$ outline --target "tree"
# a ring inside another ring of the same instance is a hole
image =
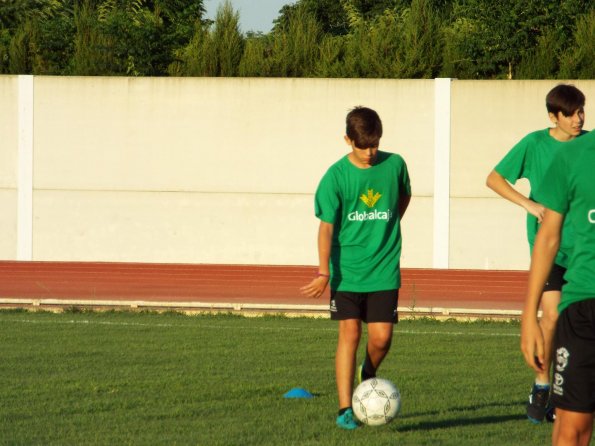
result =
[[[521,79],[544,79],[555,78],[559,70],[560,46],[558,35],[555,31],[547,30],[543,35],[538,38],[536,46],[528,51],[524,58],[519,62],[516,73],[516,78]]]
[[[348,33],[350,29],[346,6],[356,11],[366,20],[372,20],[376,17],[382,14],[388,9],[401,9],[402,7],[409,6],[410,0],[300,0],[296,3],[291,5],[285,5],[279,12],[278,18],[274,21],[275,27],[279,26],[282,27],[286,25],[290,16],[299,8],[304,8],[306,12],[313,15],[320,25],[323,33],[334,35],[344,35]]]
[[[438,14],[432,6],[430,0],[413,0],[410,7],[405,10],[402,16],[399,56],[396,61],[394,76],[402,78],[431,78],[436,77],[440,70],[442,63],[442,49],[443,45],[442,34],[442,23]]]
[[[234,11],[230,1],[226,0],[224,4],[219,9],[216,16],[215,25],[212,37],[217,61],[217,74],[220,76],[236,76],[242,56],[244,47],[244,39],[240,31],[239,22],[239,12]]]
[[[591,79],[595,79],[595,11],[592,10],[587,14],[577,17],[573,42],[562,57],[561,64],[560,77],[564,78]]]
[[[230,1],[226,0],[224,4],[218,9],[214,24],[196,22],[193,37],[189,44],[177,52],[178,62],[170,66],[170,74],[197,76],[237,76],[244,48],[244,39],[239,29],[239,13],[234,11]]]
[[[174,50],[190,41],[195,22],[200,20],[205,11],[202,0],[0,0],[0,72],[12,72],[42,74],[97,74],[162,75],[167,73],[167,67],[173,62]]]
[[[496,2],[489,0],[459,0],[453,4],[451,25],[445,30],[445,59],[443,74],[453,77],[466,78],[513,78],[520,61],[530,54],[548,30],[557,30],[557,38],[563,48],[571,35],[571,27],[575,17],[586,10],[593,9],[593,0],[565,0],[561,2],[553,2],[549,0],[503,0]]]
[[[72,40],[74,29],[72,18],[72,1],[46,0],[15,0],[9,3],[0,3],[0,72],[19,74],[59,74],[64,70],[73,51]]]

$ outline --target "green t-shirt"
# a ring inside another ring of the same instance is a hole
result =
[[[518,179],[524,178],[529,181],[531,190],[529,198],[535,201],[534,192],[544,180],[545,174],[557,152],[565,149],[567,142],[561,142],[550,136],[549,129],[544,129],[529,134],[519,141],[495,167],[496,172],[503,176],[508,182],[515,184]],[[568,267],[568,260],[574,244],[574,238],[570,222],[566,220],[562,233],[562,239],[559,251],[556,256],[555,263],[564,267]],[[526,225],[528,242],[532,253],[534,241],[538,228],[537,218],[527,212]]]
[[[595,184],[594,180],[595,164],[595,132],[591,132],[586,135],[567,143],[564,150],[560,151],[556,156],[546,174],[546,179],[536,191],[536,197],[548,208],[565,215],[565,219],[571,222],[575,238],[575,246],[570,258],[568,268],[564,277],[568,283],[563,286],[559,311],[563,310],[573,303],[584,300],[595,298]]]
[[[400,197],[411,195],[410,182],[406,165],[402,157],[396,154],[378,151],[376,164],[368,168],[362,169],[352,164],[346,156],[331,166],[321,180],[315,195],[315,214],[321,220],[334,225],[330,264],[331,270],[330,284],[333,290],[357,292],[369,292],[396,289],[400,287],[400,276],[401,234],[398,206]]]

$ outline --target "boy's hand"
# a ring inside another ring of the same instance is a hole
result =
[[[307,285],[300,288],[301,294],[302,294],[310,298],[319,298],[324,292],[328,283],[329,278],[324,276],[319,276],[314,279]]]
[[[542,372],[545,370],[544,361],[544,340],[542,331],[536,318],[528,316],[527,317],[523,316],[521,326],[521,350],[528,365],[537,372]]]
[[[529,199],[525,207],[528,213],[529,213],[537,218],[538,223],[542,223],[545,211],[545,207],[539,203],[535,202]]]

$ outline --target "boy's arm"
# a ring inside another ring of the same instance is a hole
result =
[[[409,195],[401,195],[398,201],[398,210],[400,219],[402,219],[408,207],[411,200],[411,196]]]
[[[300,289],[302,294],[311,298],[318,298],[323,294],[330,279],[330,274],[329,265],[334,226],[330,223],[325,222],[321,220],[319,228],[318,240],[319,270],[318,271],[319,275],[308,284]]]
[[[545,207],[526,197],[511,186],[509,182],[501,175],[496,170],[492,170],[488,176],[486,181],[486,185],[500,196],[524,208],[529,213],[536,217],[539,223],[542,223]]]
[[[532,255],[528,284],[528,289],[521,321],[521,350],[527,364],[537,372],[543,372],[547,366],[543,362],[544,348],[543,335],[537,319],[537,314],[544,286],[548,276],[560,243],[560,232],[564,219],[563,215],[551,210],[546,209],[543,221],[537,233]]]

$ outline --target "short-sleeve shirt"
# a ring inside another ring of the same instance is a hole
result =
[[[566,143],[565,150],[560,151],[556,156],[546,174],[546,179],[536,191],[536,196],[546,207],[564,215],[566,220],[571,222],[575,238],[575,246],[570,258],[568,268],[565,277],[567,284],[563,286],[559,311],[562,311],[571,304],[583,300],[595,298],[595,132],[591,132],[581,137]]]
[[[315,195],[315,214],[320,220],[334,225],[330,264],[331,270],[330,286],[334,291],[369,292],[396,289],[401,285],[400,262],[402,242],[398,204],[401,197],[411,195],[410,181],[406,164],[400,155],[378,151],[376,164],[364,169],[356,167],[346,156],[331,166],[322,178]]]
[[[544,180],[545,174],[557,152],[565,149],[568,142],[562,142],[557,140],[550,135],[550,128],[530,133],[518,142],[496,166],[495,170],[511,184],[515,184],[518,179],[524,178],[529,181],[531,190],[529,198],[535,201],[534,192]],[[567,220],[563,228],[560,248],[556,256],[555,263],[564,267],[568,267],[568,259],[574,245],[574,238],[570,224]],[[526,223],[527,234],[530,250],[532,252],[536,233],[539,225],[536,217],[527,212]]]

